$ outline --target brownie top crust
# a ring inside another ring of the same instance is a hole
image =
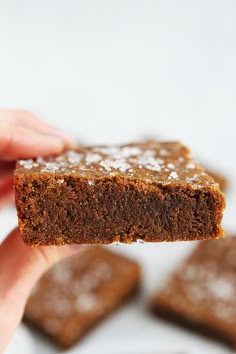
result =
[[[80,253],[58,263],[42,276],[35,287],[33,289],[26,305],[25,314],[25,319],[34,324],[53,338],[59,344],[64,348],[68,348],[91,328],[123,303],[127,299],[137,292],[141,276],[141,271],[138,263],[122,255],[100,247],[90,247]]]
[[[236,292],[236,236],[229,236],[222,240],[210,240],[201,242],[193,252],[171,276],[162,289],[153,297],[153,307],[160,316],[173,320],[198,331],[212,336],[236,347],[236,300],[235,296]]]
[[[58,263],[42,276],[35,287],[33,289],[26,308],[26,313],[34,299],[38,316],[41,316],[43,311],[47,309],[47,313],[62,319],[67,315],[79,313],[93,312],[94,315],[100,312],[102,307],[107,307],[106,302],[111,300],[102,292],[104,288],[111,288],[120,285],[122,290],[122,288],[126,282],[131,282],[138,283],[140,276],[140,268],[138,263],[118,253],[113,252],[104,248],[95,246],[84,250],[78,255],[74,255]]]
[[[89,181],[87,182],[93,184],[95,179],[99,179],[105,177],[118,176],[133,179],[137,179],[142,180],[147,183],[151,183],[166,185],[176,182],[178,184],[186,183],[195,189],[206,187],[214,187],[218,188],[218,184],[207,174],[191,156],[190,151],[179,142],[160,142],[151,141],[147,142],[117,146],[105,146],[81,147],[74,150],[67,151],[58,156],[45,158],[39,157],[34,160],[19,160],[17,166],[17,174],[32,174],[33,173],[38,174],[42,173],[60,175],[77,175]],[[62,178],[61,183],[64,183]]]
[[[210,240],[201,242],[193,253],[183,264],[170,280],[165,288],[166,296],[170,291],[172,297],[175,304],[185,302],[202,306],[203,302],[208,309],[208,311],[213,312],[219,318],[229,321],[235,322],[236,314],[236,301],[235,297],[236,291],[236,237],[229,236],[222,240]]]

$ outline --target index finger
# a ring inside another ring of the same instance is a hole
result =
[[[32,158],[40,155],[45,156],[59,153],[64,149],[72,147],[73,143],[68,135],[55,128],[52,127],[42,121],[30,112],[22,110],[0,110],[0,160],[10,161],[22,158]]]
[[[7,161],[14,160],[21,158],[28,158],[35,157],[40,155],[44,156],[46,155],[57,154],[61,152],[66,146],[64,140],[58,136],[49,135],[45,135],[24,127],[18,126],[11,126],[5,123],[0,124],[0,159]]]

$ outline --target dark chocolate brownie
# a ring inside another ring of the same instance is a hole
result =
[[[76,151],[67,151],[61,156],[18,161],[14,176],[17,209],[20,229],[25,242],[31,245],[58,245],[68,243],[110,243],[116,241],[128,243],[140,240],[150,242],[188,240],[218,238],[224,234],[220,225],[225,204],[224,196],[215,182],[191,157],[188,149],[178,142],[152,142],[112,147],[97,146],[80,148]]]
[[[152,306],[156,314],[164,318],[171,320],[217,339],[220,339],[236,348],[236,237],[227,237],[223,240],[210,240],[201,242],[191,255],[169,279],[163,289],[155,295],[152,302]]]
[[[94,246],[77,255],[72,257],[57,264],[42,277],[34,289],[27,303],[25,311],[25,318],[51,337],[62,347],[67,348],[73,344],[91,328],[120,305],[128,298],[137,291],[140,280],[140,268],[137,263],[123,256],[112,252],[101,247]]]

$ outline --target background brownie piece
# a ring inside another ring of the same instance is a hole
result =
[[[140,268],[137,263],[125,257],[112,252],[101,247],[92,247],[79,254],[59,263],[44,275],[33,290],[25,309],[25,319],[33,323],[50,336],[61,346],[65,348],[69,347],[82,336],[99,321],[110,313],[121,304],[137,290],[140,280]]]
[[[225,202],[224,197],[217,185],[191,157],[188,149],[177,142],[160,143],[151,142],[114,147],[82,147],[75,151],[69,151],[60,156],[46,159],[24,160],[18,162],[14,176],[16,196],[16,203],[20,228],[24,241],[31,245],[43,245],[73,243],[108,243],[116,241],[129,243],[140,239],[149,242],[187,240],[217,238],[223,234],[220,225]]]
[[[177,322],[188,327],[222,340],[236,347],[236,237],[226,237],[226,239],[216,241],[212,240],[201,242],[192,254],[172,276],[162,290],[156,294],[152,303],[154,311],[160,316]]]
[[[216,182],[219,184],[221,191],[226,192],[226,190],[228,186],[228,182],[227,178],[218,172],[212,170],[206,169],[207,174],[209,174],[215,181]]]

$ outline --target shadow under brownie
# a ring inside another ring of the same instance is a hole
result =
[[[136,293],[139,287],[141,275],[139,265],[133,260],[100,247],[93,246],[77,255],[71,257],[57,264],[42,277],[34,289],[26,305],[24,317],[27,322],[30,322],[47,334],[57,343],[64,348],[70,347],[100,321],[107,316],[129,298]]]
[[[158,316],[175,322],[188,328],[222,341],[236,348],[236,237],[229,236],[222,240],[209,240],[200,243],[190,256],[170,278],[167,282],[163,289],[158,292],[153,298],[152,303],[152,309]]]
[[[120,242],[131,243],[140,239],[146,242],[172,241],[217,238],[222,236],[223,232],[220,225],[225,204],[225,199],[217,184],[191,157],[188,149],[178,142],[152,142],[109,147],[100,146],[94,147],[82,147],[75,151],[68,151],[58,157],[44,158],[39,158],[35,160],[22,160],[18,162],[14,175],[15,191],[19,225],[24,241],[31,246],[43,245],[56,245],[74,243],[86,244]]]

